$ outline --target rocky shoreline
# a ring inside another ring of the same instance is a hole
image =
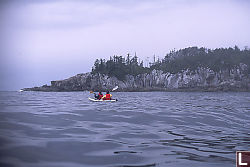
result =
[[[64,80],[52,81],[50,86],[44,85],[40,87],[26,88],[21,90],[28,91],[71,91],[103,91],[110,90],[116,86],[120,87],[116,91],[124,91],[129,92],[136,91],[205,91],[209,92],[218,91],[250,91],[250,75],[248,72],[248,68],[246,64],[241,63],[239,66],[221,71],[216,72],[208,68],[199,68],[194,71],[185,70],[176,74],[166,73],[160,70],[154,70],[149,73],[141,74],[135,76],[131,75],[127,75],[123,81],[119,80],[115,77],[111,77],[103,74],[94,74],[90,73],[77,74],[77,75]]]

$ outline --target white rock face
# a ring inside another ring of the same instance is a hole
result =
[[[230,90],[241,90],[250,91],[250,75],[247,70],[249,69],[246,64],[241,63],[239,66],[234,68],[216,72],[208,68],[199,68],[194,71],[187,70],[177,73],[178,74],[163,73],[163,71],[158,70],[154,70],[148,74],[147,73],[138,75],[137,76],[127,75],[125,80],[123,81],[118,80],[116,77],[110,77],[106,75],[100,74],[93,74],[89,73],[79,74],[70,78],[64,80],[56,81],[52,81],[50,86],[44,86],[36,88],[36,90],[47,91],[67,91],[90,90],[110,90],[116,86],[120,86],[118,90],[123,91],[139,91],[162,90],[173,90],[177,89],[192,90],[202,90],[215,91],[219,90],[223,91]]]

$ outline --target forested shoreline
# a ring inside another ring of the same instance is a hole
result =
[[[109,60],[101,59],[97,59],[95,62],[91,72],[79,74],[64,80],[52,81],[50,86],[46,85],[40,87],[26,88],[23,90],[30,91],[63,91],[106,90],[111,90],[114,86],[119,86],[118,91],[199,91],[250,91],[250,50],[246,48],[241,50],[236,46],[233,48],[226,48],[212,49],[193,47],[177,50],[173,50],[162,59],[154,59],[154,61],[149,63],[149,66],[145,66],[143,61],[139,59],[136,55],[132,56],[129,54],[125,56],[127,57],[114,55]]]
[[[230,69],[234,68],[238,66],[242,63],[246,64],[248,67],[247,73],[250,74],[250,50],[246,48],[244,50],[240,50],[236,45],[234,48],[229,47],[229,48],[208,49],[203,47],[201,48],[195,47],[191,47],[183,49],[170,51],[163,59],[154,59],[154,61],[149,63],[150,64],[149,68],[144,66],[144,62],[139,60],[138,56],[131,56],[129,53],[126,57],[114,55],[109,60],[101,59],[96,60],[92,69],[92,74],[98,73],[116,77],[121,80],[124,80],[126,75],[132,75],[134,76],[145,73],[149,73],[154,70],[160,70],[167,73],[175,74],[187,70],[194,71],[198,68],[208,68],[216,72],[221,70]]]

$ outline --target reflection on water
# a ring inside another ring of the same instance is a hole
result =
[[[43,167],[70,166],[74,167],[91,166],[123,167],[142,166],[174,166],[178,167],[191,166],[201,166],[205,167],[220,166],[235,166],[235,150],[250,150],[250,93],[235,93],[163,92],[136,92],[130,93],[116,92],[112,95],[120,100],[114,103],[91,102],[86,98],[91,95],[87,92],[0,92],[0,166],[16,166],[27,167],[34,166]]]

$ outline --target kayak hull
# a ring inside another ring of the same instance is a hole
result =
[[[118,99],[105,100],[100,99],[102,100],[100,100],[92,98],[87,98],[91,101],[96,102],[116,102],[117,100]]]

